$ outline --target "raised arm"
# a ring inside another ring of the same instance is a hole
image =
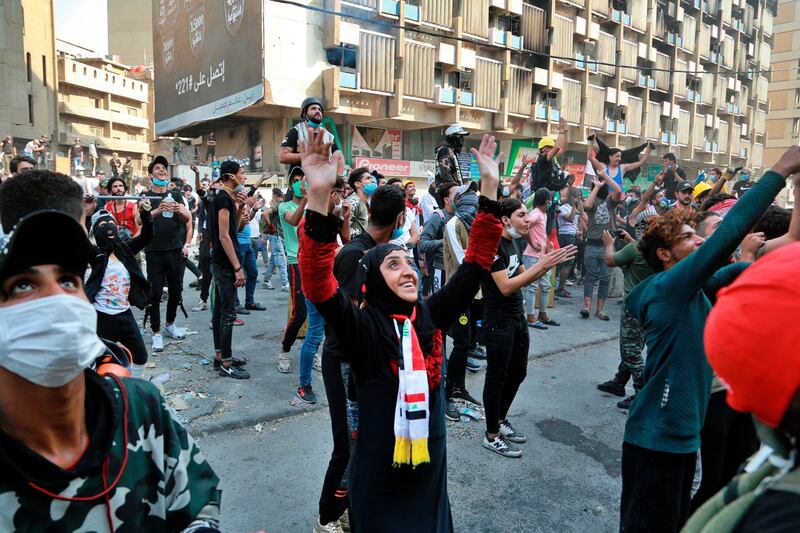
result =
[[[670,295],[679,298],[690,298],[705,284],[717,268],[731,255],[742,240],[759,219],[785,184],[786,177],[800,171],[800,147],[794,146],[785,152],[773,168],[757,181],[747,194],[747,201],[737,202],[731,209],[713,235],[696,251],[664,273],[666,283],[672,288]]]
[[[639,160],[632,163],[625,164],[623,169],[625,173],[634,170],[639,169],[646,161],[650,155],[651,151],[651,147],[650,143],[648,143],[640,157]]]
[[[656,187],[661,185],[663,183],[664,173],[660,172],[654,179],[642,195],[640,200],[628,217],[628,224],[631,226],[635,226],[636,220],[639,214],[646,209],[654,194]]]
[[[584,209],[589,209],[593,208],[595,202],[600,188],[602,186],[603,182],[595,177],[592,180],[593,187],[588,197],[584,200],[583,205]]]
[[[554,144],[554,146],[548,153],[546,157],[548,161],[552,161],[556,156],[566,151],[568,142],[568,124],[565,118],[562,116],[559,120],[559,135]]]
[[[764,253],[768,253],[775,250],[780,247],[791,243],[795,241],[800,241],[800,173],[794,175],[793,179],[794,189],[794,205],[789,228],[787,233],[782,236],[766,241],[765,245]]]

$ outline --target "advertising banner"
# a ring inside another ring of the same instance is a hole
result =
[[[361,167],[367,167],[371,170],[376,170],[385,176],[392,177],[407,177],[411,176],[411,162],[407,160],[398,160],[358,157],[354,157],[354,168]]]
[[[387,159],[402,159],[402,132],[398,129],[387,129],[362,126],[354,126],[353,130],[351,155],[354,157],[369,157]]]
[[[153,0],[155,113],[155,134],[162,135],[195,123],[228,115],[251,105],[263,98],[263,0]]]

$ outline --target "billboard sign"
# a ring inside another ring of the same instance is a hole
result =
[[[351,151],[352,156],[371,157],[375,157],[385,159],[401,159],[402,155],[402,132],[397,129],[387,129],[362,126],[353,126],[352,146]]]
[[[407,160],[401,160],[383,159],[360,157],[354,157],[354,167],[366,167],[371,170],[375,170],[383,175],[391,177],[407,177],[411,176],[411,162]]]
[[[263,75],[263,0],[153,0],[154,38],[155,134],[162,135],[193,124],[231,114],[255,103],[264,96]]]

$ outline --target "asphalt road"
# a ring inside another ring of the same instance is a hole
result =
[[[549,314],[563,325],[546,331],[532,330],[528,373],[510,413],[516,427],[529,436],[522,459],[503,458],[481,447],[483,423],[448,423],[448,467],[449,491],[456,532],[558,532],[562,531],[601,532],[617,531],[621,448],[625,412],[616,408],[617,398],[596,391],[595,384],[612,376],[618,362],[618,301],[610,300],[607,308],[611,322],[578,318],[580,287],[573,287],[574,300],[559,300]],[[329,417],[319,374],[313,373],[319,402],[315,407],[298,403],[294,397],[300,340],[294,346],[294,375],[278,374],[274,364],[286,315],[286,293],[257,289],[256,300],[268,306],[268,311],[245,316],[246,325],[235,329],[234,354],[250,356],[251,381],[235,381],[217,377],[201,360],[213,358],[207,312],[190,312],[189,320],[179,318],[179,325],[197,332],[183,341],[170,343],[164,353],[150,359],[156,367],[147,369],[147,376],[171,375],[163,385],[169,402],[179,409],[223,483],[223,525],[226,531],[309,532],[316,516],[319,493],[331,448]],[[483,371],[468,377],[468,389],[479,399],[483,388]],[[197,291],[187,290],[184,297],[189,309],[197,301]]]

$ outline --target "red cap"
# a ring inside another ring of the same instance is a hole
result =
[[[800,386],[800,347],[797,324],[800,314],[800,286],[797,282],[797,276],[800,271],[800,241],[770,253],[743,272],[733,284],[721,290],[706,323],[704,340],[707,357],[715,372],[728,390],[727,402],[736,411],[751,412],[762,421],[772,427],[779,426],[792,399]]]

